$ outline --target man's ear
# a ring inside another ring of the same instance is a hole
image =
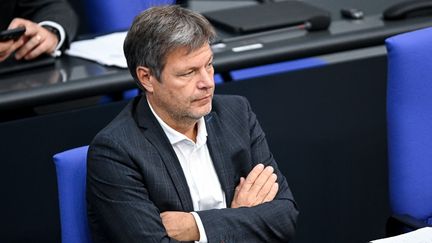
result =
[[[152,76],[149,68],[142,66],[138,66],[136,69],[136,73],[139,80],[141,84],[145,89],[148,92],[153,92],[153,85],[152,81],[155,79]]]

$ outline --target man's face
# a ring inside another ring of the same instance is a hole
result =
[[[213,54],[209,45],[205,44],[204,46],[192,52],[188,53],[186,48],[179,48],[169,54],[167,57],[165,66],[161,74],[160,82],[153,80],[153,89],[148,98],[156,112],[163,120],[169,124],[181,122],[194,122],[211,111],[213,94],[215,85],[214,83]],[[156,79],[152,76],[151,78]]]

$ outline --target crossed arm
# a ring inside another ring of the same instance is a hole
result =
[[[265,166],[262,164],[258,164],[251,171],[246,178],[241,177],[240,182],[236,188],[233,200],[231,204],[231,208],[250,207],[258,205],[263,203],[272,201],[275,197],[278,191],[279,186],[276,181],[277,177],[272,166],[263,167]],[[169,236],[179,241],[198,241],[200,238],[199,231],[192,213],[173,211],[167,211],[160,214],[164,226],[168,235]]]

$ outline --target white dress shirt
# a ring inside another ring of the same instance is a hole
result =
[[[179,160],[190,191],[194,210],[197,211],[212,209],[226,208],[225,192],[222,189],[207,146],[207,132],[203,116],[200,118],[197,124],[198,128],[197,132],[196,143],[182,134],[167,125],[154,111],[149,102],[150,108],[167,136]],[[194,212],[192,212],[198,227],[200,235],[200,239],[199,242],[207,242],[207,237],[201,220],[198,214]]]
[[[55,50],[54,51],[51,55],[55,57],[60,56],[61,54],[60,48],[61,48],[66,38],[66,34],[64,28],[59,24],[55,22],[51,21],[43,21],[39,23],[39,25],[44,26],[49,26],[58,30],[60,37],[60,38],[57,45]]]

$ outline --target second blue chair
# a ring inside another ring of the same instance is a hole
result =
[[[432,94],[432,28],[429,28],[402,34],[392,37],[386,40],[388,55],[388,78],[387,101],[388,144],[389,160],[389,176],[390,206],[395,219],[403,224],[405,229],[422,227],[427,225],[432,226]]]

